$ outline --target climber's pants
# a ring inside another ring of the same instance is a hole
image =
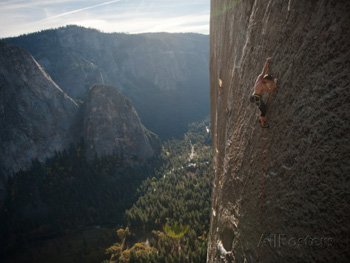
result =
[[[259,108],[261,112],[261,116],[264,117],[265,117],[267,109],[267,107],[265,103],[261,100]]]
[[[266,103],[262,100],[262,96],[261,95],[253,94],[251,97],[250,101],[255,103],[258,107],[261,112],[261,116],[264,117],[266,115],[267,107]]]

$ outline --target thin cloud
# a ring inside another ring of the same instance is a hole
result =
[[[46,6],[51,6],[63,4],[71,2],[71,0],[49,0],[33,1],[35,0],[23,1],[24,0],[15,1],[9,0],[11,1],[0,2],[0,6],[2,10],[11,11],[28,8],[32,8]],[[83,0],[75,0],[75,2],[80,2]]]
[[[109,5],[115,3],[122,1],[123,0],[111,0],[113,1],[109,1],[98,4],[93,5],[78,9],[73,10],[56,15],[48,17],[42,20],[38,21],[39,22],[43,22],[45,21],[54,19],[69,15],[77,13],[88,10],[103,6]]]
[[[94,19],[74,18],[77,20],[71,20],[70,23],[82,26],[100,29],[105,32],[122,32],[135,33],[158,32],[196,32],[204,34],[208,34],[209,26],[209,14],[207,15],[181,16],[166,17],[158,17],[126,15],[111,19],[100,19],[96,18]]]

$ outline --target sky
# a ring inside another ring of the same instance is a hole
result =
[[[209,34],[209,22],[210,0],[0,0],[0,38],[18,35],[37,31],[45,29],[54,28],[72,24],[99,29],[104,32],[118,32],[133,33],[156,32],[193,32],[205,34]]]

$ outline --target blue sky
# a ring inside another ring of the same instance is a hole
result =
[[[0,0],[0,38],[22,34],[50,28],[55,28],[69,24],[73,24],[95,28],[105,32],[123,32],[132,33],[155,32],[193,32],[209,34],[209,18],[210,0],[99,0]]]

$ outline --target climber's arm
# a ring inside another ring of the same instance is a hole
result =
[[[261,75],[262,74],[263,77],[266,73],[267,75],[269,71],[269,65],[271,61],[271,59],[273,58],[269,57],[266,59]]]

